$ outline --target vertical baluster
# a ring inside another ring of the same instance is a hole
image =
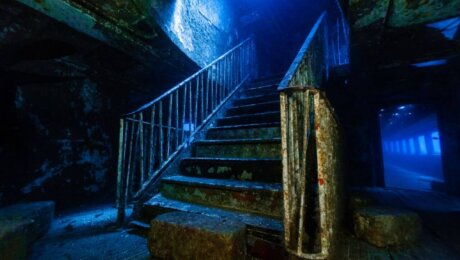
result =
[[[204,80],[205,72],[202,72],[201,76],[200,85],[201,105],[201,110],[200,108],[201,114],[200,118],[201,120],[201,124],[203,123],[205,119],[204,102]]]
[[[179,143],[179,88],[175,93],[175,125],[176,129],[175,130],[175,149],[176,151],[179,146],[180,145]]]
[[[214,65],[210,68],[211,70],[211,76],[212,74],[211,84],[210,89],[211,87],[210,94],[210,98],[211,96],[210,102],[211,110],[210,112],[212,113],[214,109],[214,87],[217,76],[216,78],[215,73],[215,65]]]
[[[199,86],[199,76],[197,76],[196,80],[194,100],[194,125],[195,129],[197,127],[198,119],[198,104]]]
[[[222,101],[227,94],[228,84],[228,56],[229,55],[225,56],[224,61],[222,65],[224,69],[223,68],[224,73],[223,77],[224,85],[223,83],[224,87],[222,93],[222,99],[221,99]]]
[[[163,144],[164,146],[163,137],[163,115],[162,106],[163,100],[160,100],[158,105],[159,107],[159,114],[158,112],[159,118],[158,126],[159,128],[159,151],[160,149],[159,156],[159,166],[161,167],[163,163],[164,158],[163,151]]]
[[[156,151],[156,146],[155,123],[155,110],[156,106],[154,105],[152,106],[151,115],[151,122],[150,142],[150,160],[149,165],[150,171],[149,176],[153,173],[155,161],[154,162],[155,158],[154,156]]]
[[[339,19],[337,18],[336,26],[337,30],[336,28],[337,40],[337,46],[338,60],[338,64],[336,65],[340,65],[341,63],[341,53],[340,48],[341,50],[340,41],[340,34]]]
[[[169,100],[168,119],[168,123],[166,139],[168,141],[166,142],[167,148],[166,158],[169,158],[170,154],[171,138],[172,117],[172,110],[173,96],[171,95],[169,95]]]
[[[192,81],[190,81],[188,85],[189,93],[189,109],[188,107],[189,113],[189,133],[188,137],[191,138],[192,130],[192,125],[193,121],[192,116]],[[189,141],[190,143],[190,138]]]
[[[182,112],[182,129],[181,142],[184,143],[185,141],[185,125],[186,121],[185,119],[186,115],[187,91],[187,85],[184,85],[183,92]]]
[[[207,74],[206,84],[205,97],[205,106],[206,116],[205,118],[207,119],[209,112],[209,96],[211,75],[211,69],[209,68],[206,70]]]
[[[117,222],[119,223],[123,222],[123,221],[125,217],[125,205],[123,195],[124,191],[123,174],[123,164],[124,156],[123,158],[124,150],[124,139],[125,141],[124,132],[125,132],[124,127],[124,120],[120,119],[119,142],[118,158],[117,173],[117,188],[116,186],[117,196],[116,200],[118,212],[117,213]]]
[[[140,152],[139,150],[140,156],[139,164],[140,170],[140,183],[141,187],[143,186],[144,182],[144,140],[143,121],[143,112],[140,112],[139,119],[139,142]]]
[[[135,134],[135,130],[134,132],[135,127],[135,123],[136,115],[133,115],[132,117],[133,121],[130,123],[131,127],[130,132],[128,158],[127,168],[127,172],[126,177],[128,181],[129,179],[130,174],[131,175],[131,167],[133,160],[134,162],[133,155],[133,147],[135,140],[134,136]],[[125,182],[127,187],[125,191],[125,201],[127,198],[129,182]],[[129,123],[128,126],[129,128]]]
[[[218,101],[218,106],[220,103],[222,94],[223,86],[223,80],[224,76],[223,71],[223,61],[220,61],[219,64],[219,87],[217,99]]]

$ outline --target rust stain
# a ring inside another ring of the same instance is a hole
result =
[[[324,179],[321,178],[319,179],[318,180],[319,185],[322,185],[320,186],[324,185],[325,182]]]

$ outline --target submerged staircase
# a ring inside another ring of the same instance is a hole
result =
[[[223,117],[217,119],[214,126],[207,130],[205,140],[196,141],[192,143],[192,156],[181,160],[179,174],[162,178],[160,192],[143,205],[143,218],[147,220],[152,219],[163,213],[174,211],[180,211],[236,221],[246,225],[247,240],[249,253],[262,258],[261,252],[267,254],[272,253],[267,247],[274,250],[281,245],[283,226],[282,222],[283,212],[281,150],[280,128],[279,95],[277,89],[280,79],[274,78],[251,82],[243,86],[232,101],[231,107],[227,109]],[[258,249],[261,245],[264,249]]]

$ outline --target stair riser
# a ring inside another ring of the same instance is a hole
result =
[[[181,166],[181,173],[187,176],[220,179],[231,179],[248,181],[252,181],[272,183],[280,183],[282,171],[281,166],[281,162],[232,162],[198,161],[182,161]]]
[[[233,116],[249,114],[262,113],[269,111],[279,111],[280,107],[279,101],[274,103],[264,104],[254,106],[246,107],[237,107],[229,109],[226,113],[226,116]]]
[[[279,101],[279,95],[264,95],[264,96],[249,98],[238,99],[233,102],[233,105],[236,106],[250,105],[251,104],[262,103],[275,101]]]
[[[268,128],[258,128],[236,129],[214,130],[209,130],[206,136],[207,139],[225,140],[230,139],[263,138],[279,138],[281,135],[279,127],[270,127]]]
[[[281,155],[281,143],[272,143],[254,144],[250,143],[248,144],[199,144],[194,147],[194,155],[197,157],[224,158],[269,158],[280,159]]]
[[[249,97],[256,96],[264,94],[265,95],[274,95],[278,93],[277,87],[275,86],[272,86],[265,88],[249,89],[243,90],[241,94],[242,97]]]
[[[191,186],[173,183],[167,183],[163,182],[161,193],[168,198],[220,208],[247,212],[282,219],[283,204],[282,192],[265,190],[241,190],[219,189],[203,186]]]
[[[226,118],[218,119],[217,122],[217,126],[227,126],[234,125],[255,124],[263,123],[276,122],[280,122],[280,114],[278,113],[271,113],[269,114],[258,115],[250,116],[244,116],[233,118]]]

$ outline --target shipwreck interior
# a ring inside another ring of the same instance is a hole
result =
[[[460,0],[348,0],[128,0],[1,0],[0,5],[0,199],[0,259],[437,259],[460,259]]]

